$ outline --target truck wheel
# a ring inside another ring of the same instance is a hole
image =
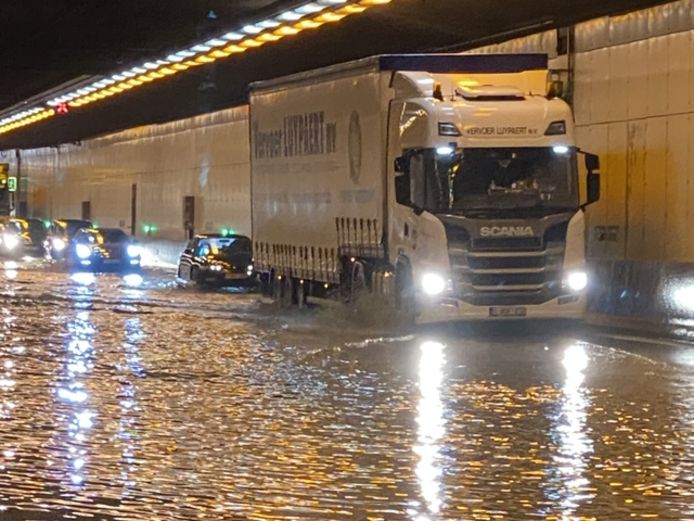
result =
[[[192,267],[190,271],[190,281],[199,286],[200,285],[199,276],[199,271],[197,267]]]
[[[395,300],[396,308],[403,313],[409,318],[414,316],[416,310],[415,303],[415,294],[412,274],[409,266],[403,265],[399,265],[396,270],[395,289]]]

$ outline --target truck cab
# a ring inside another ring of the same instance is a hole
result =
[[[594,155],[584,153],[576,146],[572,110],[564,100],[550,95],[546,57],[542,55],[473,56],[473,72],[448,72],[398,71],[391,80],[395,95],[390,104],[388,127],[390,180],[388,254],[395,267],[395,294],[399,300],[413,306],[420,322],[456,319],[559,318],[582,318],[586,307],[586,292],[590,279],[586,265],[584,207],[599,198],[598,160]]]

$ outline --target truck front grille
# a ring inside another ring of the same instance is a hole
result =
[[[544,241],[542,237],[521,238],[511,237],[509,238],[489,238],[469,239],[463,242],[449,242],[450,262],[453,274],[453,283],[456,295],[464,301],[477,305],[509,305],[538,304],[556,298],[561,293],[561,272],[566,244],[562,241]]]
[[[528,237],[490,238],[477,238],[472,241],[472,246],[474,250],[485,251],[497,251],[520,250],[538,250],[542,248],[542,237]]]

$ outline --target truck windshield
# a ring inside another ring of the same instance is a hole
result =
[[[423,184],[427,193],[422,208],[432,211],[461,213],[479,211],[525,209],[535,208],[556,210],[577,208],[578,202],[578,187],[575,149],[556,149],[549,147],[527,147],[523,148],[466,148],[459,154],[441,157],[437,155],[434,161],[424,161],[424,177],[428,178]]]

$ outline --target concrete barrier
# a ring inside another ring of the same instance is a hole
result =
[[[694,340],[694,263],[669,263],[614,260],[592,261],[593,281],[590,294],[589,307],[592,322],[601,325],[614,325],[631,329],[640,329],[656,333],[661,332]]]

